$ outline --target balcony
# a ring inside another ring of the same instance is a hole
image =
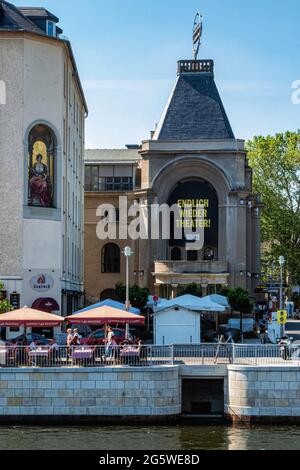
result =
[[[156,282],[160,284],[170,283],[188,284],[193,282],[207,284],[226,284],[229,276],[229,267],[227,261],[157,261],[154,263],[155,267],[155,272],[152,274],[156,277]]]

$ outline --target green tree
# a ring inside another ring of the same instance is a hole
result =
[[[263,246],[263,269],[269,273],[271,265],[277,269],[279,256],[283,255],[286,259],[286,267],[289,284],[300,284],[300,131],[297,132],[288,132],[265,137],[259,136],[248,142],[247,146],[249,162],[253,170],[254,191],[261,195],[264,206],[261,216],[261,231]]]
[[[253,306],[248,291],[240,287],[236,288],[228,288],[221,291],[221,295],[223,295],[227,298],[230,305],[232,309],[238,312],[243,313],[251,313]]]
[[[7,299],[3,299],[5,300],[0,300],[0,314],[8,312],[14,309],[12,307],[11,305]],[[0,291],[2,291],[4,287],[4,285],[2,281],[0,281]]]
[[[146,288],[141,288],[137,285],[134,285],[129,287],[129,299],[132,306],[139,309],[143,309],[146,305],[150,294],[149,290]],[[121,283],[117,283],[115,287],[117,296],[120,301],[125,303],[126,299],[126,287],[124,283],[120,282]]]
[[[202,289],[195,283],[191,283],[182,288],[179,289],[179,295],[183,295],[188,294],[193,295],[198,297],[202,297]]]

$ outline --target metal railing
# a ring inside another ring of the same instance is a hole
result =
[[[86,345],[82,346],[58,346],[53,347],[45,346],[37,346],[34,350],[26,346],[10,345],[8,346],[0,346],[0,367],[87,367],[106,367],[129,366],[157,366],[171,364],[173,363],[172,346],[90,346]]]
[[[181,363],[189,365],[231,364],[242,365],[256,365],[281,364],[290,363],[300,366],[300,344],[298,344],[282,347],[278,345],[240,344],[231,343],[223,344],[214,343],[212,344],[203,343],[198,345],[174,345],[174,363]]]
[[[197,72],[195,73],[204,72],[213,72],[214,70],[214,64],[213,60],[180,60],[182,61],[178,61],[177,68],[178,75],[179,74],[184,73]]]
[[[196,345],[185,345],[157,346],[153,345],[139,346],[132,345],[126,346],[92,346],[86,345],[69,347],[65,346],[38,346],[32,350],[26,346],[10,345],[0,346],[0,368],[9,367],[91,367],[156,366],[176,364],[197,365],[231,364],[246,365],[292,364],[300,366],[300,344],[282,347],[278,345],[240,344],[229,343],[225,344],[211,343],[213,344],[204,343]]]

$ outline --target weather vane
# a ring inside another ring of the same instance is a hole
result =
[[[194,60],[197,60],[198,55],[201,43],[201,40],[203,28],[203,16],[198,12],[195,17],[193,29],[193,48]]]

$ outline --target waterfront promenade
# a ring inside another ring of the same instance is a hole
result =
[[[293,346],[285,360],[281,356],[280,349],[274,345],[233,345],[203,344],[192,346],[142,346],[140,357],[123,362],[119,354],[105,358],[105,348],[96,349],[92,359],[82,357],[80,361],[75,361],[71,351],[62,346],[53,356],[47,356],[47,362],[39,362],[24,363],[26,356],[15,355],[14,360],[22,359],[20,363],[3,364],[3,350],[0,371],[0,422],[26,422],[65,421],[111,422],[128,421],[176,422],[183,417],[226,418],[231,421],[246,422],[300,422],[300,372],[299,345]]]

